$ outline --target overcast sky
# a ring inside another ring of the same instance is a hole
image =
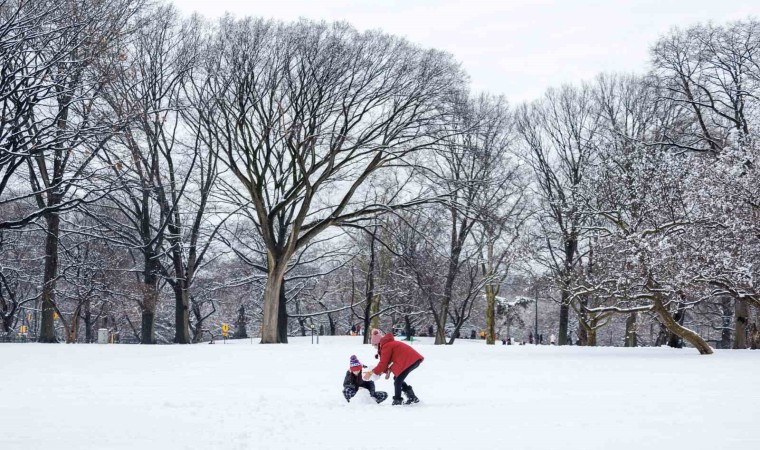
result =
[[[452,52],[471,76],[473,88],[506,95],[512,101],[530,100],[539,96],[549,87],[593,78],[596,74],[607,71],[640,72],[646,69],[649,59],[648,49],[658,37],[675,26],[683,27],[694,23],[711,21],[718,23],[760,15],[760,0],[405,0],[173,0],[180,10],[187,13],[197,12],[207,17],[217,17],[229,12],[239,17],[258,16],[290,21],[303,17],[316,20],[346,20],[361,30],[374,28],[405,37],[418,44]]]

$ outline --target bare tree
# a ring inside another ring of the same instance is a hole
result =
[[[535,239],[544,251],[543,262],[554,274],[561,293],[558,341],[559,345],[567,345],[572,278],[580,259],[582,235],[586,218],[580,206],[578,190],[594,156],[594,143],[598,129],[597,119],[592,109],[591,89],[585,85],[579,88],[565,86],[558,90],[549,90],[542,100],[529,105],[522,106],[517,116],[518,130],[526,150],[526,159],[536,175],[537,182],[536,189],[541,214],[537,217],[541,233]]]
[[[262,343],[280,343],[277,330],[282,282],[292,256],[329,227],[349,224],[367,216],[398,207],[401,203],[367,204],[358,196],[368,179],[383,168],[403,163],[405,156],[436,143],[445,112],[441,109],[446,96],[461,83],[459,70],[446,54],[418,49],[402,40],[374,32],[359,33],[345,24],[319,24],[303,21],[289,26],[261,21],[224,19],[219,25],[220,31],[208,49],[216,56],[207,69],[207,78],[195,82],[198,103],[207,107],[198,111],[198,120],[215,143],[212,149],[232,172],[249,196],[256,215],[256,227],[263,239],[267,253],[267,282],[264,293]]]

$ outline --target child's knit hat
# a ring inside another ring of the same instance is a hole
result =
[[[362,365],[358,359],[355,355],[351,355],[350,360],[350,366],[349,370],[352,371],[358,368],[360,371],[362,367]]]
[[[374,345],[378,345],[383,335],[383,333],[378,329],[372,329],[371,336],[371,344]]]

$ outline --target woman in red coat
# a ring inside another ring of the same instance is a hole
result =
[[[424,359],[419,353],[410,346],[406,344],[395,340],[392,333],[388,333],[379,340],[378,351],[380,358],[378,365],[371,372],[367,372],[364,376],[365,381],[370,379],[372,374],[379,375],[390,370],[394,375],[394,390],[393,405],[399,405],[403,403],[402,392],[406,395],[407,399],[406,404],[416,403],[420,401],[416,396],[411,386],[406,383],[405,380],[409,373],[418,367]]]

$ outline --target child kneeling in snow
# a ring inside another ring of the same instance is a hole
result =
[[[367,389],[371,397],[375,399],[377,403],[380,403],[387,398],[387,393],[375,390],[375,385],[373,381],[366,381],[362,379],[362,369],[364,366],[359,361],[355,355],[350,356],[350,367],[346,374],[343,383],[343,394],[347,401],[350,402],[351,398],[355,396],[360,387]]]

